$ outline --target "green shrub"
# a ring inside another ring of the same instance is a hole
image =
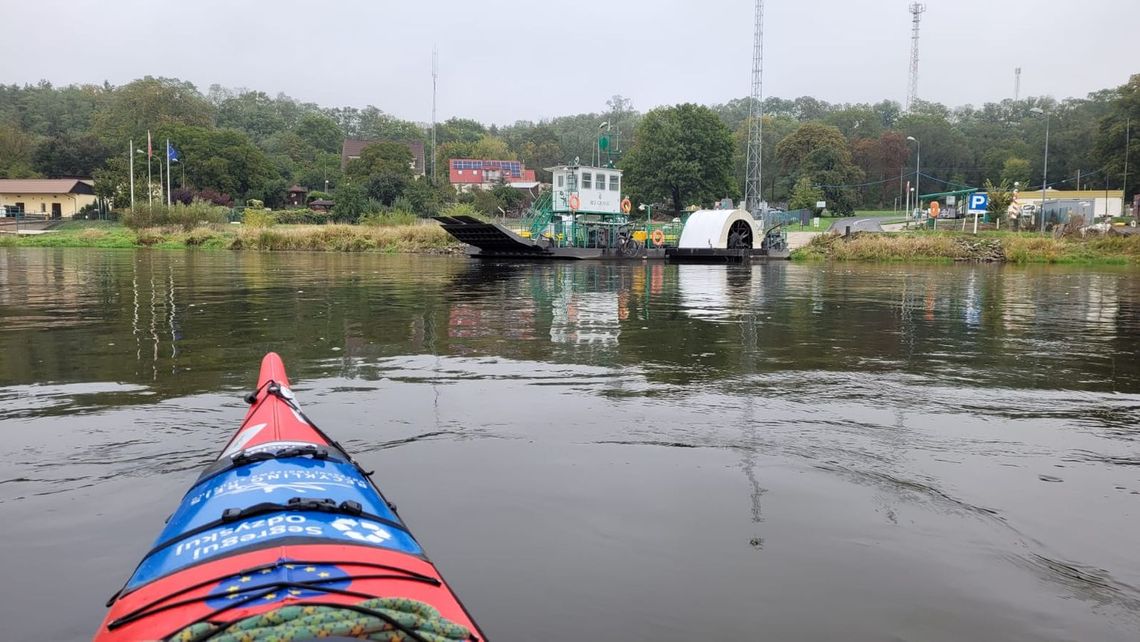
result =
[[[160,243],[165,239],[161,232],[161,231],[155,228],[145,228],[137,230],[136,234],[136,243],[143,246],[152,246]]]
[[[189,247],[201,246],[205,244],[209,241],[217,237],[217,233],[213,230],[207,227],[201,227],[188,232],[183,240],[184,244]]]
[[[252,228],[265,228],[272,227],[277,221],[274,213],[268,209],[264,209],[249,207],[243,212],[242,223],[244,226]]]
[[[477,211],[475,207],[467,203],[456,203],[446,207],[441,210],[440,215],[450,217],[465,216],[469,216],[481,219],[485,218]]]
[[[163,204],[150,206],[140,206],[124,211],[121,218],[123,224],[132,229],[139,230],[152,227],[179,226],[188,231],[202,224],[221,224],[227,221],[228,209],[203,202],[197,201],[189,205],[175,204],[169,207]]]
[[[363,215],[358,222],[362,225],[373,226],[377,227],[386,226],[392,226],[415,225],[419,220],[417,216],[410,212],[393,209],[386,212],[374,212]]]
[[[322,212],[305,209],[289,209],[275,212],[277,222],[281,224],[327,224],[333,220],[332,214],[326,212]]]

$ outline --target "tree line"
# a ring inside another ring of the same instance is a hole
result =
[[[128,140],[145,149],[147,130],[153,134],[156,161],[163,159],[164,140],[170,139],[182,158],[171,178],[177,200],[199,198],[226,205],[256,198],[272,208],[283,205],[287,189],[294,183],[365,212],[370,206],[399,207],[426,216],[461,197],[487,212],[518,204],[510,190],[459,197],[447,187],[448,161],[453,158],[520,160],[548,181],[544,168],[570,162],[614,164],[626,171],[624,190],[637,202],[656,203],[664,212],[741,196],[749,127],[750,98],[706,106],[686,104],[638,112],[625,96],[614,96],[597,112],[506,125],[484,124],[469,118],[452,118],[436,125],[437,152],[434,173],[429,153],[426,181],[415,179],[400,145],[381,146],[342,169],[340,151],[345,137],[396,143],[430,141],[430,126],[394,117],[373,106],[331,108],[252,90],[233,90],[214,85],[204,92],[180,79],[147,77],[122,85],[0,85],[0,177],[94,177],[97,192],[120,207],[129,202]],[[890,99],[872,104],[832,104],[811,97],[766,99],[763,104],[762,197],[772,203],[797,205],[821,197],[837,212],[902,206],[908,179],[913,181],[919,145],[923,193],[982,186],[987,181],[1040,189],[1043,179],[1046,129],[1049,133],[1048,185],[1061,189],[1126,189],[1128,198],[1137,191],[1136,180],[1125,180],[1126,139],[1131,138],[1130,175],[1136,172],[1140,136],[1130,136],[1130,124],[1140,125],[1140,73],[1121,86],[1062,100],[1039,97],[951,108],[935,102],[921,102],[908,113]],[[136,155],[136,182],[146,181],[147,159]]]

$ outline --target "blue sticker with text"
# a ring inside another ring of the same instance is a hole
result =
[[[186,567],[243,549],[289,538],[324,539],[332,543],[356,543],[381,547],[418,555],[423,551],[409,533],[395,526],[349,513],[316,511],[300,506],[261,513],[237,519],[182,539],[181,534],[218,521],[228,509],[244,509],[265,503],[287,506],[292,499],[358,503],[363,512],[396,524],[402,523],[368,480],[350,462],[298,458],[268,460],[236,468],[201,481],[188,492],[156,541],[173,543],[154,552],[143,561],[126,586],[131,589]]]

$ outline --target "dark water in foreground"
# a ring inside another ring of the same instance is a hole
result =
[[[203,463],[215,455],[244,412],[240,396],[255,380],[259,357],[270,348],[283,353],[306,412],[377,472],[377,479],[489,635],[495,640],[1138,640],[1140,625],[1140,272],[1043,268],[777,265],[746,267],[582,264],[487,266],[456,259],[341,255],[0,250],[0,619],[3,639],[82,640],[92,635],[104,612],[102,603],[125,579]]]

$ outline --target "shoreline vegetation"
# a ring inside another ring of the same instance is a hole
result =
[[[956,262],[1032,264],[1100,264],[1131,265],[1140,264],[1140,234],[1094,234],[1086,237],[990,231],[975,234],[952,231],[914,231],[910,232],[882,233],[857,232],[846,238],[839,235],[825,234],[816,237],[807,245],[792,252],[792,259],[799,261],[825,260],[832,261],[880,262]]]
[[[0,234],[0,247],[30,247],[132,249],[136,248],[228,250],[358,252],[438,254],[462,254],[463,247],[433,221],[405,221],[395,218],[374,224],[312,224],[253,226],[218,223],[198,225],[189,229],[174,224],[133,229],[120,223],[93,221],[66,222],[48,233],[33,235]],[[915,231],[888,233],[857,232],[849,237],[823,233],[791,254],[792,261],[823,261],[945,263],[958,262],[1030,264],[1081,264],[1140,265],[1140,234],[1098,234],[1085,237],[987,231],[974,234],[951,231]]]
[[[27,247],[137,249],[141,248],[228,250],[411,253],[430,253],[441,254],[462,252],[462,246],[434,222],[406,223],[379,225],[344,224],[251,226],[224,224],[199,225],[188,230],[179,226],[169,225],[132,229],[119,223],[101,222],[68,222],[49,232],[35,235],[0,234],[0,247]]]

